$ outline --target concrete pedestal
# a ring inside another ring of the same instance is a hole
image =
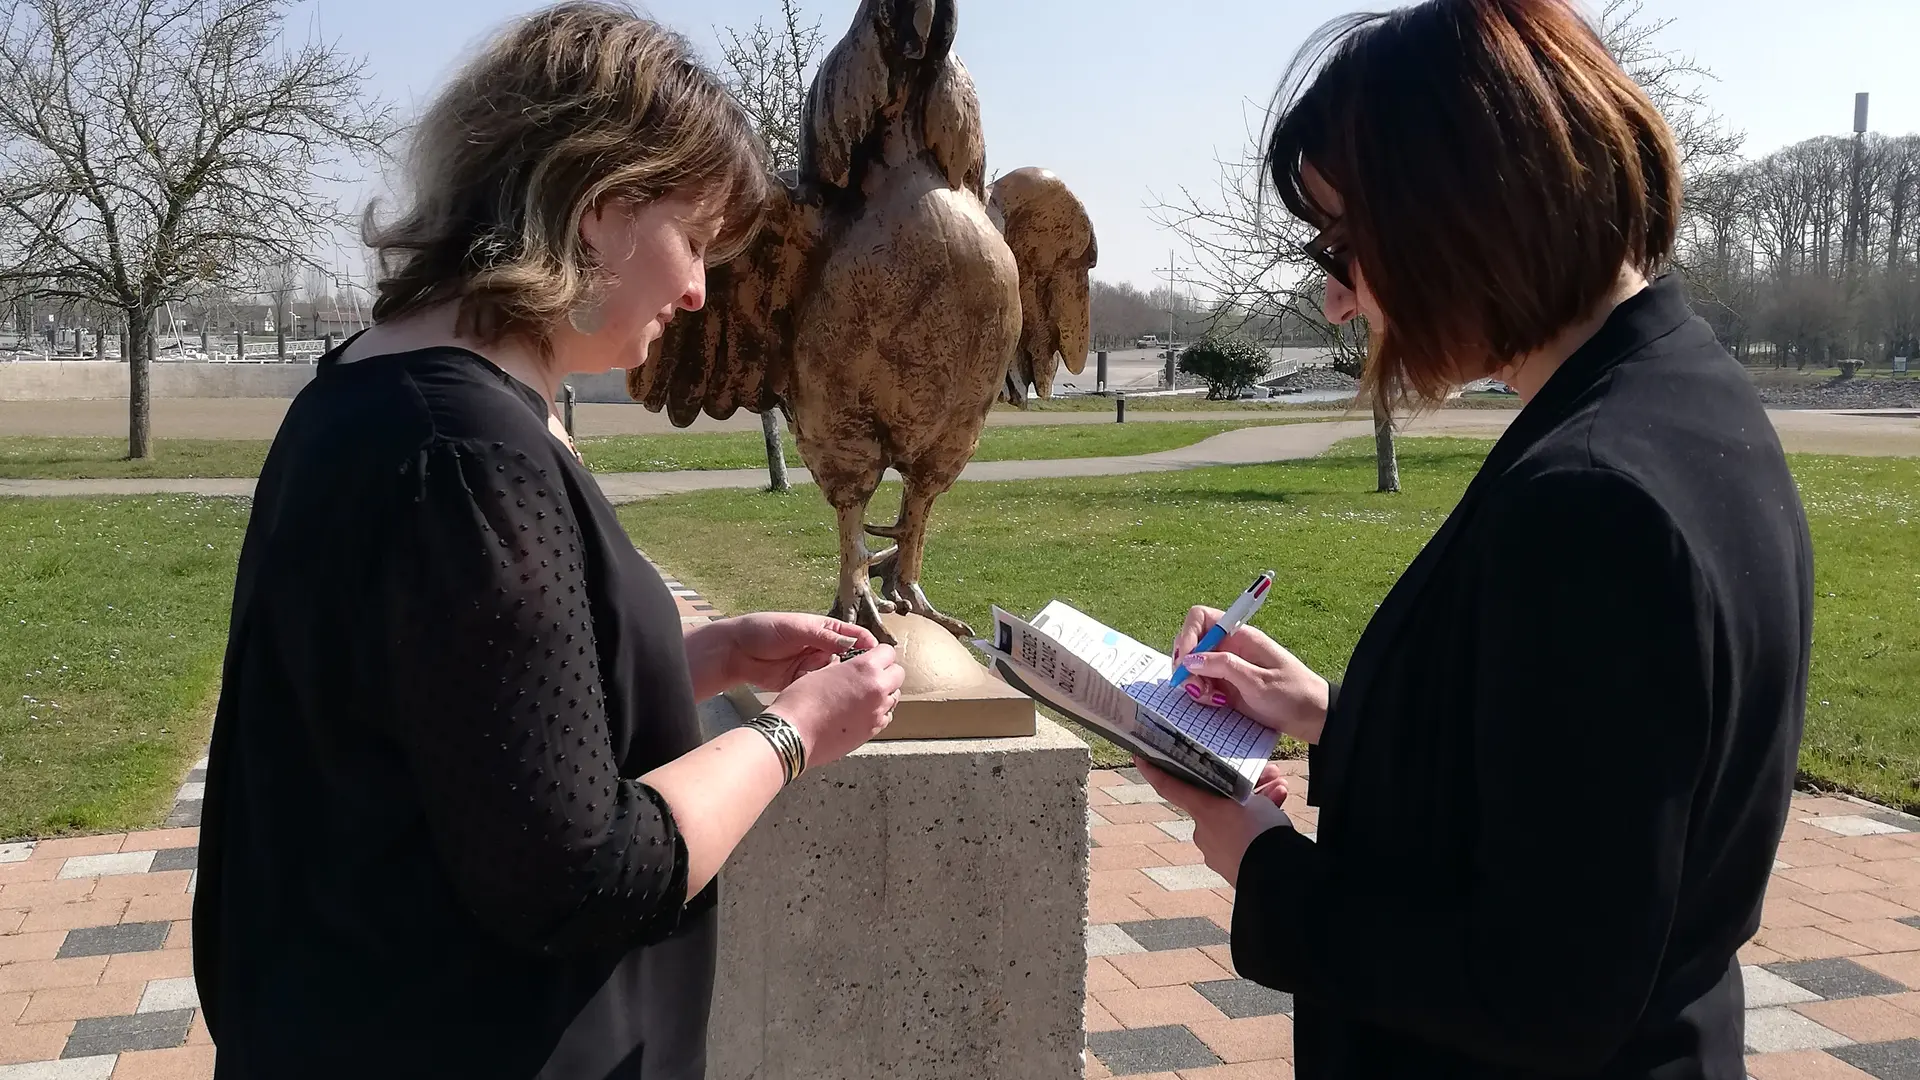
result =
[[[875,742],[829,768],[802,777],[774,803],[721,874],[721,953],[711,1026],[708,1080],[1060,1080],[1081,1075],[1088,865],[1085,744],[1043,717],[1030,738]],[[704,710],[710,732],[738,723],[738,711],[721,698]]]

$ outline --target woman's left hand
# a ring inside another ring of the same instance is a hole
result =
[[[1205,864],[1234,886],[1243,857],[1254,838],[1271,828],[1289,825],[1289,820],[1280,807],[1289,792],[1276,763],[1268,762],[1255,789],[1255,795],[1244,807],[1230,799],[1185,783],[1135,756],[1134,763],[1145,779],[1166,801],[1188,812],[1195,824],[1193,840],[1204,856]]]
[[[861,626],[818,615],[791,613],[758,613],[727,619],[712,625],[726,631],[724,668],[732,681],[771,691],[783,690],[801,676],[824,667],[849,649],[874,649],[878,643],[871,632]]]

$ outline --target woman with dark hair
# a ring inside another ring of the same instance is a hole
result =
[[[745,115],[682,39],[614,4],[568,3],[518,20],[459,73],[419,121],[412,148],[412,205],[394,223],[367,228],[382,265],[373,326],[328,354],[290,409],[263,470],[239,565],[222,691],[213,731],[194,912],[194,971],[222,1078],[701,1079],[716,952],[715,874],[783,785],[854,750],[888,723],[904,671],[867,630],[815,615],[751,615],[683,630],[672,595],[632,544],[554,415],[563,377],[637,366],[674,313],[703,305],[706,264],[744,246],[759,222],[766,167]],[[769,712],[703,744],[694,702],[742,681],[782,691]]]
[[[1364,316],[1372,338],[1366,388],[1391,400],[1435,401],[1465,382],[1492,375],[1526,402],[1452,513],[1379,607],[1335,686],[1258,631],[1241,629],[1217,652],[1184,656],[1197,699],[1224,699],[1309,744],[1318,838],[1302,837],[1269,799],[1242,807],[1149,773],[1159,791],[1191,812],[1207,863],[1236,884],[1232,956],[1241,975],[1295,994],[1296,1075],[1322,1078],[1579,1077],[1742,1078],[1743,986],[1735,952],[1754,932],[1795,775],[1810,645],[1811,551],[1805,520],[1780,445],[1755,394],[1671,276],[1656,276],[1672,248],[1681,199],[1677,152],[1661,117],[1565,0],[1430,0],[1412,8],[1338,22],[1304,53],[1269,139],[1270,175],[1288,209],[1318,231],[1305,252],[1327,273],[1326,315],[1337,323]],[[1220,613],[1196,608],[1173,646],[1184,655]]]

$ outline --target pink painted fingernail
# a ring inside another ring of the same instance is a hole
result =
[[[1227,699],[1224,694],[1216,693],[1212,697],[1212,704],[1216,706],[1223,706],[1227,703]]]
[[[1201,696],[1201,692],[1198,686],[1190,683],[1185,686],[1187,694],[1195,700],[1199,700]]]

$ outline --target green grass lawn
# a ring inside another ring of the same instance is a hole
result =
[[[1338,672],[1378,601],[1449,510],[1485,453],[1486,442],[1411,438],[1401,444],[1404,495],[1373,495],[1373,464],[1366,443],[1346,443],[1321,459],[1263,466],[1079,480],[961,485],[940,501],[925,579],[934,600],[950,612],[983,624],[991,602],[1028,613],[1062,598],[1151,643],[1166,643],[1192,602],[1222,603],[1243,588],[1250,569],[1273,568],[1282,584],[1255,621],[1324,673]],[[141,826],[161,820],[175,783],[206,742],[246,502],[172,496],[101,500],[0,499],[0,839]],[[1920,811],[1920,460],[1799,457],[1793,462],[1805,493],[1817,549],[1816,651],[1802,764],[1806,780]],[[734,491],[672,497],[623,507],[621,515],[639,545],[726,610],[824,609],[834,581],[836,540],[825,503],[805,490],[784,496]],[[887,488],[869,519],[890,520],[897,489]]]
[[[270,444],[263,440],[211,439],[156,439],[152,458],[136,461],[126,459],[127,443],[124,437],[96,438],[10,436],[0,435],[0,479],[163,478],[257,477]]]
[[[257,477],[270,444],[260,440],[156,440],[154,457],[140,461],[126,460],[124,439],[0,436],[0,479]],[[1069,424],[987,428],[974,461],[1027,460],[1137,455],[1178,448],[1237,427],[1300,421],[1251,417],[1245,421],[1174,421],[1149,424]],[[763,468],[766,460],[762,436],[755,431],[598,437],[581,439],[581,452],[595,472],[622,472]],[[789,463],[797,469],[802,463],[790,440],[786,443]]]
[[[1222,604],[1242,589],[1251,569],[1274,568],[1281,585],[1254,621],[1323,673],[1339,673],[1376,604],[1454,504],[1490,444],[1470,440],[1410,439],[1401,442],[1402,496],[1376,495],[1369,444],[1348,442],[1321,459],[1261,466],[1082,480],[962,485],[940,501],[924,579],[935,604],[980,626],[992,602],[1028,614],[1057,597],[1150,644],[1168,642],[1192,602]],[[1796,456],[1793,464],[1805,490],[1817,553],[1816,640],[1803,768],[1807,781],[1842,788],[1903,808],[1920,810],[1920,460]],[[726,611],[769,609],[825,610],[836,573],[836,540],[828,509],[812,492],[781,495],[714,492],[633,504],[620,511],[637,544]],[[891,520],[896,489],[877,498],[869,520]]]
[[[0,840],[75,830],[114,830],[151,825],[163,819],[177,783],[205,745],[226,630],[235,564],[248,510],[246,502],[167,496],[112,500],[0,499]]]

